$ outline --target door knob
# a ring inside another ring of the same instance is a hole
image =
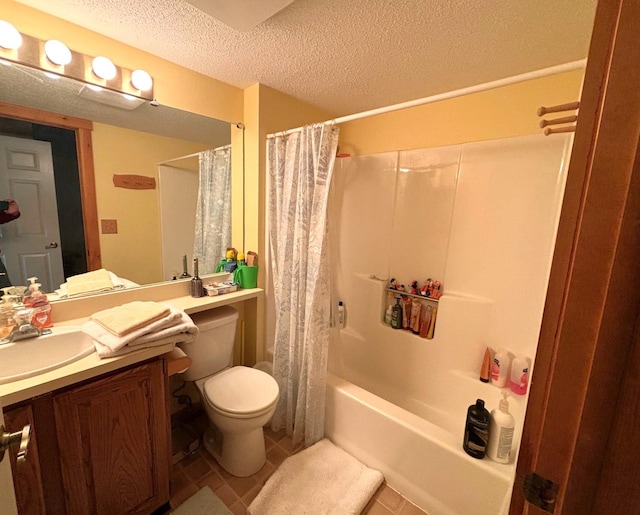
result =
[[[56,242],[52,242],[44,247],[46,248],[44,249],[54,249],[58,247],[58,244]]]
[[[0,462],[4,458],[4,454],[7,449],[16,445],[19,445],[16,462],[19,464],[24,463],[26,459],[27,451],[30,438],[30,433],[31,425],[29,423],[23,427],[22,431],[12,433],[4,431],[4,426],[0,425]]]

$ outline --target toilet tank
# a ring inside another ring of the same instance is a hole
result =
[[[217,308],[189,315],[199,329],[199,333],[195,341],[188,343],[179,343],[178,346],[192,359],[192,363],[188,370],[183,373],[183,379],[190,381],[194,381],[212,375],[229,366],[232,360],[238,314],[237,310],[229,306]]]

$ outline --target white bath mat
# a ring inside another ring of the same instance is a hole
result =
[[[286,459],[271,476],[246,511],[250,515],[289,515],[293,514],[326,515],[359,515],[384,480],[382,473],[366,466],[327,439],[324,439],[305,450]]]
[[[175,510],[171,512],[174,515],[233,515],[232,513],[216,495],[212,492],[210,488],[205,486],[189,498]]]

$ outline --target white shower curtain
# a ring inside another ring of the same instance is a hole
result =
[[[196,213],[194,247],[193,256],[199,259],[199,274],[206,274],[215,272],[216,266],[224,256],[227,248],[231,242],[231,145],[226,146],[211,150],[205,150],[199,154],[199,189]]]
[[[309,126],[287,135],[280,134],[269,139],[267,153],[269,180],[269,231],[270,259],[273,277],[275,308],[274,376],[280,388],[280,398],[271,424],[274,431],[283,428],[293,437],[294,445],[303,440],[307,447],[320,440],[324,433],[325,387],[330,319],[330,296],[326,228],[328,194],[337,148],[339,128],[325,124]]]

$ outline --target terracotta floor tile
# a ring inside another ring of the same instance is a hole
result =
[[[246,507],[241,501],[235,503],[230,507],[229,508],[234,515],[246,515]]]
[[[426,512],[425,512],[407,500],[399,513],[399,515],[427,515]]]
[[[267,461],[260,471],[256,475],[259,482],[263,484],[272,474],[275,470],[274,465]]]
[[[258,480],[253,476],[240,478],[238,477],[234,477],[228,480],[227,483],[231,487],[238,497],[242,497],[250,490],[254,487],[258,485]]]
[[[171,507],[174,509],[185,501],[199,490],[198,486],[190,482],[186,487],[175,493],[172,492],[172,496],[170,502]]]
[[[224,481],[218,473],[213,470],[211,473],[199,481],[198,484],[200,487],[207,486],[213,491],[214,491],[226,483]]]
[[[389,510],[383,505],[380,502],[376,501],[369,506],[364,512],[363,510],[363,515],[393,515],[393,512]]]
[[[376,492],[376,499],[390,510],[394,512],[400,509],[405,500],[400,494],[391,488],[386,485],[382,485],[384,486]]]
[[[225,483],[224,485],[219,488],[214,492],[227,507],[231,506],[235,503],[239,501],[238,497],[233,491],[229,485]]]
[[[284,429],[278,430],[280,431],[275,432],[269,427],[271,426],[265,426],[263,430],[265,435],[266,436],[275,442],[278,442],[283,439],[286,435],[286,431]]]
[[[261,490],[263,485],[261,484],[256,484],[253,488],[249,490],[246,494],[242,496],[242,502],[248,506],[249,506]]]
[[[270,463],[276,467],[280,465],[288,456],[280,447],[276,446],[267,452],[267,459]]]
[[[194,482],[198,482],[206,476],[210,474],[213,470],[209,462],[202,456],[198,454],[198,457],[187,465],[183,465],[183,469],[189,478]]]
[[[181,491],[191,483],[190,479],[181,467],[173,466],[171,474],[171,490],[172,494]]]
[[[279,441],[277,445],[287,453],[287,455],[292,455],[301,450],[303,446],[302,441],[294,446],[292,443],[292,436],[287,436]]]

